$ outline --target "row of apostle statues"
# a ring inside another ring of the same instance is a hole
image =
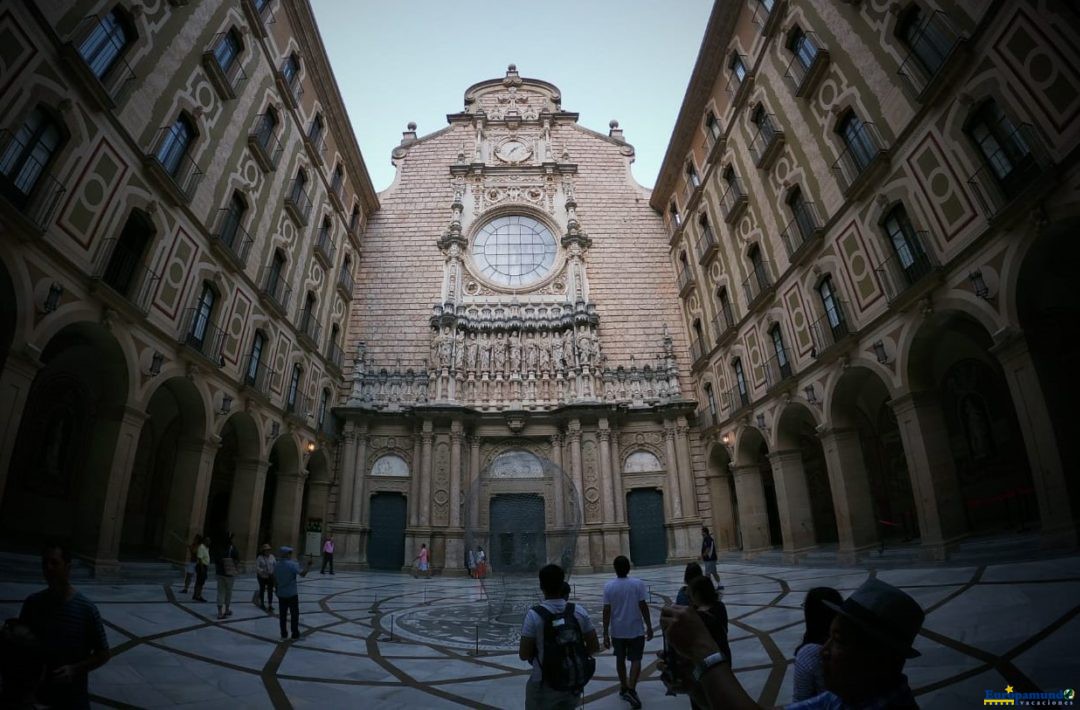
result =
[[[460,329],[453,331],[449,326],[433,333],[428,364],[432,370],[450,370],[462,373],[471,372],[493,376],[566,373],[579,368],[601,368],[604,359],[598,337],[593,329],[584,326],[576,332],[572,329],[565,329],[562,333],[542,331],[476,332],[467,333]]]

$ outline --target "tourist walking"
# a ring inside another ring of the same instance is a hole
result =
[[[24,601],[18,619],[27,626],[41,645],[45,655],[47,673],[43,684],[39,689],[37,701],[48,707],[89,709],[88,674],[106,663],[111,658],[105,632],[98,608],[70,584],[71,554],[67,547],[58,543],[47,543],[42,552],[42,568],[47,588],[31,595]]]
[[[487,576],[488,569],[486,557],[486,554],[482,546],[478,546],[477,549],[475,559],[477,578],[482,579]]]
[[[688,593],[690,604],[700,615],[712,639],[730,661],[732,656],[728,639],[728,614],[725,606],[719,599],[718,592],[708,577],[701,575],[691,580],[688,586]],[[685,692],[689,694],[692,710],[701,710],[709,707],[708,700],[704,693],[704,689],[694,676],[692,665],[677,653],[671,652],[662,656],[664,667],[661,678],[670,693]]]
[[[189,585],[195,579],[198,547],[201,543],[203,537],[199,534],[195,534],[192,542],[187,548],[187,555],[184,567],[184,576],[182,593],[186,595],[189,591]]]
[[[268,543],[264,543],[256,560],[256,571],[258,586],[256,605],[273,615],[274,573],[276,560]]]
[[[217,595],[218,621],[232,615],[231,604],[234,583],[239,567],[239,553],[233,542],[233,533],[226,533],[225,543],[221,547],[215,561],[217,584]]]
[[[210,562],[210,554],[209,547],[212,540],[208,537],[203,537],[196,550],[196,572],[195,585],[192,597],[193,601],[204,602],[208,601],[201,595],[207,578]]]
[[[276,563],[274,569],[275,584],[279,602],[279,619],[280,631],[282,640],[288,640],[286,617],[291,613],[291,637],[294,641],[300,637],[299,628],[298,577],[306,577],[312,565],[312,560],[309,555],[303,570],[292,557],[293,547],[283,546],[279,550],[281,557]]]
[[[704,564],[704,575],[712,578],[717,588],[721,589],[725,588],[720,584],[720,580],[717,570],[717,554],[715,545],[715,541],[707,527],[703,526],[702,531],[701,559]]]
[[[646,602],[648,589],[642,580],[628,576],[631,568],[629,559],[621,555],[614,559],[613,564],[617,577],[605,584],[603,592],[603,640],[605,648],[615,647],[616,667],[620,683],[620,697],[627,702],[636,710],[642,706],[636,691],[645,642],[653,638],[650,611]],[[631,662],[628,676],[625,664],[627,658]]]
[[[544,599],[540,604],[529,609],[524,618],[519,645],[519,659],[531,663],[533,669],[526,683],[525,706],[527,710],[571,710],[577,706],[585,686],[595,672],[595,659],[591,657],[600,650],[595,628],[587,612],[581,605],[567,602],[570,591],[561,566],[549,564],[540,569],[538,577]]]
[[[414,560],[418,573],[423,575],[426,577],[430,577],[429,551],[425,544],[422,544],[417,556]]]
[[[676,597],[675,604],[685,606],[690,604],[689,587],[690,583],[695,579],[703,576],[702,568],[698,562],[691,562],[686,565],[683,578],[684,584],[678,591]]]
[[[466,564],[469,575],[471,579],[476,577],[476,559],[474,551],[470,548],[466,552]]]
[[[815,587],[807,592],[803,605],[806,628],[802,640],[795,653],[793,698],[796,702],[815,697],[826,690],[822,654],[824,646],[829,637],[830,628],[837,611],[833,609],[842,605],[843,601],[842,595],[837,590],[827,587]],[[825,601],[831,603],[832,607],[826,605]]]
[[[332,533],[328,533],[324,539],[322,547],[322,567],[319,574],[325,574],[329,564],[329,573],[334,576],[334,555],[335,545]]]

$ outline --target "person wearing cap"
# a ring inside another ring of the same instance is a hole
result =
[[[256,560],[256,573],[259,586],[255,604],[273,615],[274,572],[276,563],[276,559],[272,553],[272,548],[268,543],[264,543]]]
[[[279,551],[281,559],[276,562],[274,569],[274,578],[279,601],[279,617],[280,631],[282,640],[288,640],[286,617],[291,609],[291,637],[294,641],[299,638],[299,610],[297,577],[305,577],[310,570],[312,563],[310,556],[302,570],[297,562],[291,558],[293,550],[291,546],[282,546]]]
[[[906,660],[921,655],[912,646],[926,616],[919,604],[903,591],[878,579],[870,579],[840,604],[822,602],[837,611],[822,653],[826,691],[806,700],[787,705],[788,710],[873,710],[918,708],[903,672]],[[731,670],[730,661],[719,648],[696,611],[691,608],[672,606],[664,609],[660,619],[670,645],[693,663],[693,676],[702,684],[709,706],[739,710],[761,707],[745,691]]]

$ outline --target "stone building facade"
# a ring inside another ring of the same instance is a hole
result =
[[[11,2],[0,8],[4,55],[0,68],[0,301],[0,487],[2,536],[6,543],[37,545],[46,534],[72,540],[77,553],[104,569],[130,558],[180,558],[196,531],[218,538],[231,529],[243,554],[254,558],[257,539],[302,545],[304,528],[326,519],[335,455],[332,410],[343,382],[345,330],[363,228],[378,204],[307,3],[275,0],[244,0],[230,3],[136,2]]]
[[[918,539],[927,557],[942,558],[956,541],[972,533],[1036,528],[1046,544],[1075,545],[1080,496],[1075,377],[1077,308],[1070,292],[1077,252],[1080,115],[1079,24],[1075,8],[1064,2],[936,2],[753,0],[716,3],[651,203],[665,217],[691,351],[695,398],[701,405],[694,423],[705,439],[711,517],[726,546],[750,554],[779,545],[790,559],[832,543],[850,560],[886,539]]]
[[[629,172],[634,152],[614,121],[607,136],[586,129],[561,104],[559,89],[546,82],[522,77],[512,64],[504,77],[475,84],[466,91],[464,110],[448,116],[448,126],[421,138],[411,123],[393,154],[398,174],[369,225],[349,332],[359,343],[349,396],[340,411],[344,424],[336,529],[344,535],[346,559],[375,566],[399,566],[413,558],[422,542],[432,547],[434,566],[451,573],[463,571],[465,529],[471,527],[497,570],[527,563],[515,556],[522,545],[555,545],[578,518],[575,568],[605,568],[614,556],[632,550],[642,563],[695,558],[701,514],[708,510],[698,438],[690,423],[694,407],[677,295],[667,262],[667,234],[663,222]],[[565,500],[557,476],[572,481]],[[547,463],[553,464],[556,480],[543,474]],[[404,534],[407,553],[392,544]]]

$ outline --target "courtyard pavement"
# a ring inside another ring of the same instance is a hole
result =
[[[415,579],[394,573],[342,573],[322,576],[314,571],[300,584],[302,638],[285,644],[279,640],[277,620],[253,605],[254,578],[236,579],[233,617],[217,622],[213,579],[204,591],[209,603],[193,603],[177,584],[100,584],[83,581],[78,587],[98,605],[106,624],[113,659],[91,676],[90,690],[98,707],[198,706],[202,708],[284,707],[365,708],[522,707],[527,666],[515,656],[521,608],[536,591],[532,582],[488,581],[484,590],[475,580],[456,578]],[[850,593],[872,574],[906,590],[927,610],[927,622],[915,646],[923,655],[907,663],[906,672],[922,708],[979,708],[986,690],[1056,690],[1080,684],[1080,556],[983,566],[867,570],[721,564],[735,672],[749,693],[767,705],[789,702],[792,684],[792,656],[803,631],[801,603],[808,588],[825,585]],[[662,645],[658,624],[656,637],[649,644],[639,694],[647,708],[688,707],[688,697],[665,697],[653,654]],[[596,676],[587,688],[586,705],[596,708],[622,708],[611,651],[600,654]],[[682,568],[666,567],[634,571],[650,586],[654,623],[679,586]],[[586,575],[573,578],[574,596],[600,624],[602,585],[611,575]],[[17,616],[21,600],[42,585],[22,582],[0,582],[0,615]]]

